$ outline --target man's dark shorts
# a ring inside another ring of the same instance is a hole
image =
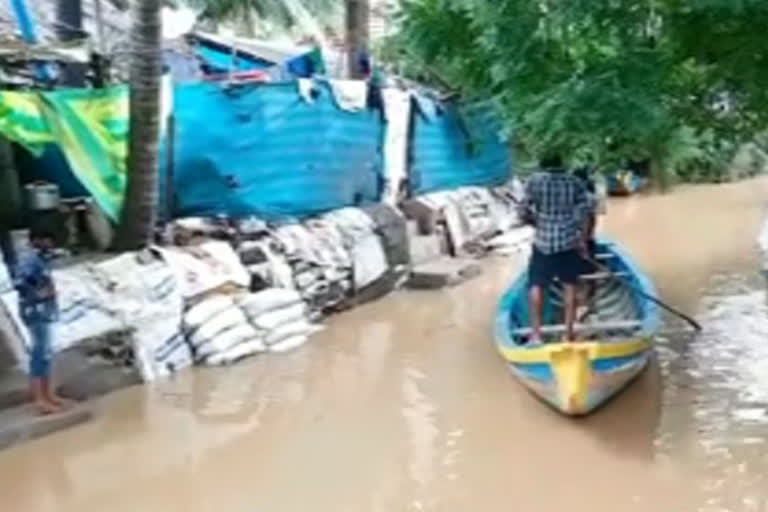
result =
[[[534,247],[529,264],[529,285],[532,286],[548,287],[556,278],[564,284],[578,284],[580,276],[588,272],[588,263],[582,257],[580,253],[577,249],[573,249],[551,254],[544,254]]]

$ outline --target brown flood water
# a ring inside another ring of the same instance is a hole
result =
[[[259,358],[227,369],[194,371],[159,386],[126,390],[104,400],[94,423],[0,453],[0,510],[40,512],[167,511],[257,512],[539,511],[768,511],[768,317],[754,240],[768,194],[768,178],[731,185],[681,188],[668,195],[613,201],[603,229],[623,242],[652,275],[666,300],[697,315],[707,331],[695,340],[680,335],[660,340],[656,364],[629,390],[592,417],[575,421],[560,417],[527,394],[509,375],[491,343],[491,320],[499,296],[520,265],[511,259],[488,263],[483,276],[461,287],[441,293],[400,293],[330,320],[329,329],[306,348],[287,355]]]

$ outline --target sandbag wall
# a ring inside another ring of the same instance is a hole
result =
[[[439,244],[446,254],[454,257],[479,256],[488,253],[493,253],[506,255],[528,248],[533,235],[532,229],[522,226],[518,209],[523,193],[521,185],[514,181],[506,185],[491,188],[479,187],[462,187],[451,190],[428,193],[409,199],[402,204],[403,211],[418,224],[418,232],[412,236],[440,236]]]
[[[167,247],[127,253],[101,261],[74,265],[53,271],[60,308],[60,319],[54,326],[54,352],[72,349],[81,350],[117,367],[135,367],[143,380],[150,381],[164,377],[194,364],[220,365],[234,362],[247,356],[266,351],[281,352],[300,346],[321,328],[310,322],[308,309],[297,290],[269,288],[249,293],[251,278],[230,244],[223,241],[203,240],[189,247]],[[13,351],[23,369],[31,343],[30,336],[18,313],[18,298],[5,272],[0,272],[0,283],[3,287],[0,306],[9,312],[15,331]]]
[[[195,238],[224,238],[232,243],[251,276],[251,291],[267,287],[278,287],[296,290],[306,305],[310,318],[317,319],[329,313],[346,308],[362,300],[370,300],[393,290],[408,270],[409,256],[405,218],[397,209],[380,204],[362,208],[344,208],[300,221],[269,223],[254,218],[224,223],[204,218],[190,218],[177,220],[173,226],[178,244],[194,243]]]

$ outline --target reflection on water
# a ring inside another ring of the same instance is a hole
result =
[[[706,331],[697,338],[675,334],[659,340],[655,364],[628,390],[591,417],[576,421],[561,417],[529,395],[508,373],[491,344],[491,321],[497,299],[523,262],[510,260],[487,263],[483,277],[442,293],[400,293],[330,320],[328,329],[309,345],[293,353],[255,359],[226,369],[193,371],[156,386],[128,390],[104,399],[98,419],[88,425],[0,453],[0,498],[3,510],[39,512],[194,511],[364,512],[502,510],[551,511],[768,511],[768,442],[768,310],[754,273],[759,267],[753,241],[768,188],[767,179],[733,185],[683,188],[672,194],[613,202],[602,228],[625,244],[654,278],[666,300],[697,315]]]

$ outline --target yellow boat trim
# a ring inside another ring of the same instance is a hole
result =
[[[583,344],[559,344],[558,348],[551,352],[550,364],[556,377],[559,399],[562,409],[566,412],[572,414],[578,414],[586,411],[591,377],[591,366],[589,357],[590,347]]]
[[[647,338],[635,338],[624,341],[607,343],[591,342],[579,342],[546,344],[536,348],[512,348],[504,346],[497,347],[501,354],[509,363],[551,363],[553,353],[559,353],[565,347],[582,350],[587,354],[590,361],[635,355],[652,347],[651,341]]]

